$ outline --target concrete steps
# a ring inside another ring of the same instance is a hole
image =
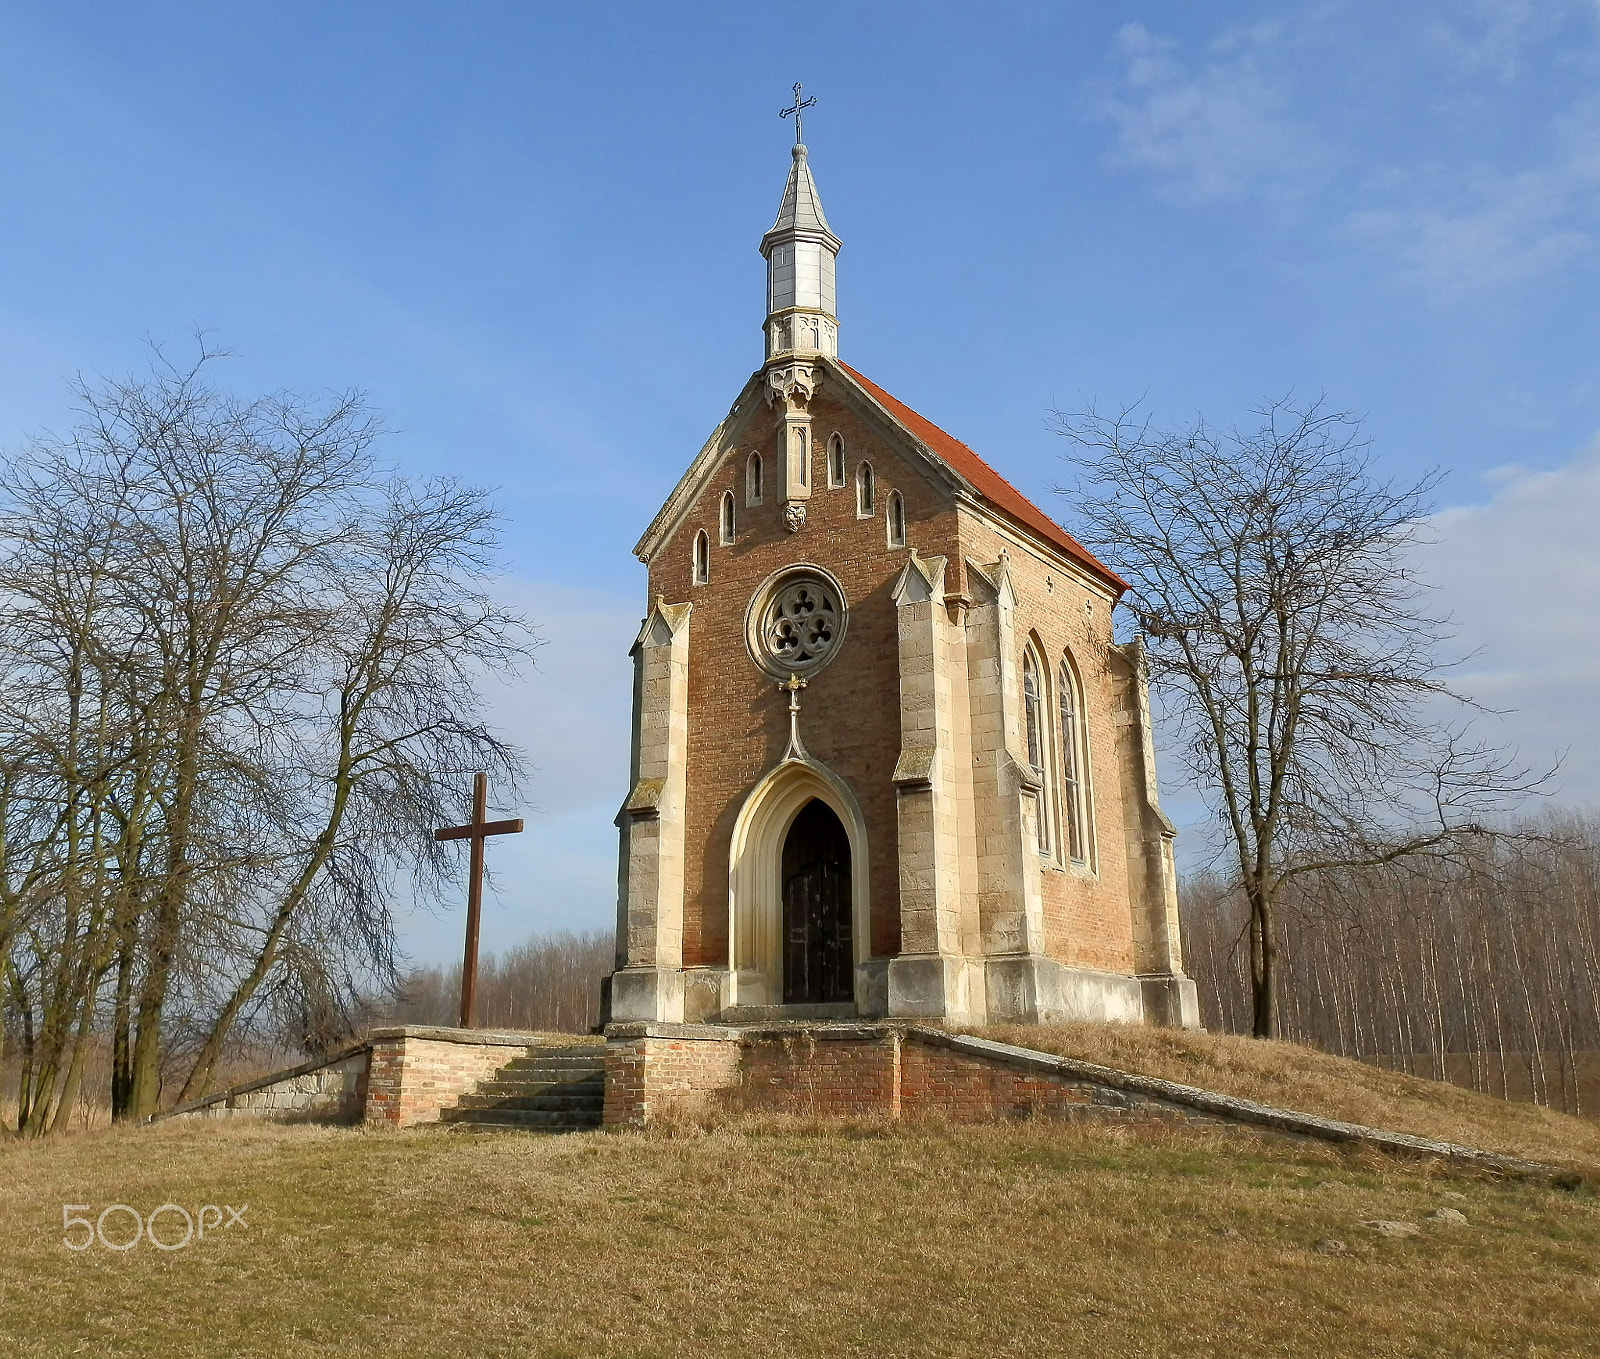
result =
[[[455,1106],[441,1111],[440,1123],[458,1132],[507,1131],[550,1133],[572,1132],[599,1127],[603,1117],[605,1044],[586,1044],[563,1047],[531,1048],[501,1068],[471,1094],[460,1097]]]

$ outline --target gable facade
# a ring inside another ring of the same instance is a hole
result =
[[[1147,703],[1138,651],[1115,644],[1110,620],[1122,583],[968,449],[834,358],[832,238],[799,146],[778,223],[762,242],[771,274],[784,268],[789,236],[815,236],[827,258],[825,297],[797,295],[786,275],[769,287],[768,354],[639,543],[652,605],[636,642],[631,793],[620,814],[618,968],[608,986],[612,1021],[905,1016],[980,1023],[1086,1018],[1195,1024],[1194,985],[1182,974],[1169,824],[1158,808]]]

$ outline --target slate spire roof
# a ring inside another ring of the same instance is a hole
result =
[[[837,250],[838,243],[828,225],[807,160],[807,147],[797,143],[792,149],[793,161],[775,222],[762,239],[763,254],[774,237],[796,233],[820,234],[828,238]]]

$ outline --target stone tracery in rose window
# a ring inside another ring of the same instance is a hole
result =
[[[833,591],[824,582],[811,578],[801,578],[790,582],[773,595],[764,612],[760,636],[762,646],[769,658],[783,668],[798,671],[815,668],[827,660],[837,646],[841,630],[841,612]]]

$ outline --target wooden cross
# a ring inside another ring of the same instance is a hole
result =
[[[792,87],[794,95],[794,105],[780,112],[780,117],[787,117],[793,114],[796,120],[796,145],[802,144],[801,125],[801,114],[803,109],[814,105],[817,101],[815,96],[801,99],[802,85],[797,82]]]
[[[460,999],[460,1027],[474,1028],[475,996],[485,837],[493,835],[522,832],[522,818],[486,822],[486,773],[474,775],[473,818],[471,824],[435,830],[434,837],[437,842],[467,838],[471,839],[468,896],[468,911]]]

